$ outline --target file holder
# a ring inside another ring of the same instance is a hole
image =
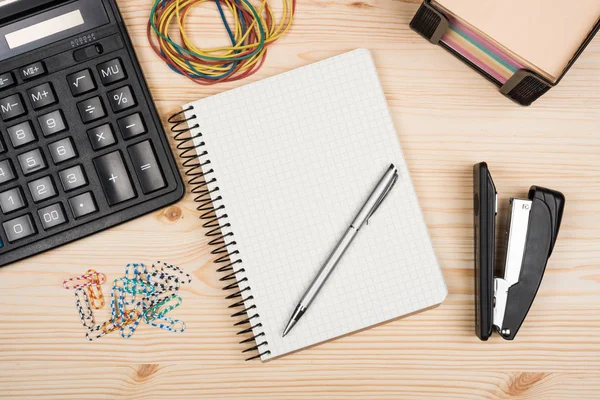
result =
[[[537,72],[533,71],[522,65],[503,83],[483,68],[439,39],[450,29],[451,17],[429,0],[424,0],[417,12],[410,23],[410,27],[430,42],[441,46],[475,70],[499,88],[500,93],[519,104],[523,106],[529,106],[551,88],[559,83],[593,38],[600,28],[600,17],[589,33],[556,80],[552,81]]]

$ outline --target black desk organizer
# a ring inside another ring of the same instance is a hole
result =
[[[184,195],[185,188],[124,24],[114,0],[79,0],[75,1],[25,0],[0,6],[0,107],[0,220],[0,266],[10,263],[95,233],[145,214],[177,201]]]
[[[500,93],[522,106],[529,106],[551,88],[559,83],[596,34],[600,28],[600,20],[596,24],[567,65],[563,72],[558,78],[556,82],[551,82],[535,72],[524,69],[519,70],[503,84],[499,82],[483,70],[439,40],[449,28],[449,20],[442,11],[438,10],[431,4],[431,0],[424,0],[410,23],[411,28],[433,44],[438,44],[475,70],[499,88]]]

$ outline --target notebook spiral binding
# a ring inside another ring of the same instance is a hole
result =
[[[210,238],[209,245],[217,247],[210,254],[218,256],[215,262],[219,267],[217,271],[224,274],[219,280],[224,283],[223,291],[235,291],[226,297],[227,300],[238,300],[228,308],[242,308],[230,316],[234,318],[245,316],[246,318],[234,324],[234,326],[251,325],[237,334],[239,335],[256,332],[262,327],[257,307],[253,302],[254,298],[251,293],[251,288],[242,265],[242,261],[238,249],[230,250],[229,247],[236,245],[233,233],[222,201],[222,197],[218,195],[219,187],[210,188],[211,183],[217,185],[217,179],[214,175],[214,171],[210,166],[211,162],[205,149],[197,151],[205,146],[204,141],[195,142],[203,136],[201,132],[193,132],[199,128],[198,124],[190,126],[189,122],[196,119],[196,115],[186,118],[185,113],[194,110],[192,106],[171,116],[168,120],[177,145],[176,145],[191,191],[195,196],[194,201],[198,203],[197,210],[201,213],[200,218],[204,221],[203,227],[209,230],[205,235]],[[257,359],[267,354],[271,354],[264,332],[260,331],[253,336],[240,342],[242,344],[250,343],[254,341],[255,345],[244,350],[243,353],[258,351],[257,355],[250,357],[246,361]],[[217,197],[212,201],[212,195],[216,193]]]

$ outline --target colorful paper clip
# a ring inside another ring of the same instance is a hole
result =
[[[171,276],[161,271],[151,273],[153,274],[150,283],[155,289],[155,294],[159,295],[168,292],[178,292],[181,285],[179,281],[170,280]]]
[[[133,310],[126,313],[127,315],[122,314],[116,318],[112,318],[101,325],[97,326],[93,328],[86,334],[86,338],[90,341],[96,340],[126,326],[133,324],[140,319],[141,315],[137,310]]]
[[[114,319],[120,316],[125,309],[124,302],[124,292],[115,286],[113,285],[111,292],[111,314]]]
[[[87,294],[84,288],[80,288],[75,291],[76,305],[81,321],[84,327],[88,329],[93,329],[95,322],[92,309],[91,309]]]
[[[124,339],[128,339],[132,336],[139,325],[140,321],[141,323],[141,318],[142,317],[138,316],[142,314],[137,311],[139,310],[134,310],[129,313],[131,313],[135,312],[137,316],[138,315],[132,323],[126,324],[123,325],[120,330],[120,334]]]
[[[182,301],[181,297],[175,294],[173,294],[163,299],[153,306],[147,310],[144,314],[144,320],[148,323],[153,320],[162,318],[167,314],[181,305]]]
[[[101,280],[98,274],[94,270],[90,270],[87,272],[93,271],[91,280],[91,284],[87,288],[89,297],[91,301],[91,304],[94,309],[100,309],[104,307],[105,303],[104,297],[101,286],[106,280],[105,276],[102,274],[103,279]]]
[[[106,280],[106,275],[99,273],[92,269],[89,269],[86,274],[76,277],[66,279],[63,283],[63,287],[68,290],[75,290],[87,288],[89,301],[94,309],[100,309],[104,307],[105,303],[102,291],[101,286]]]
[[[66,279],[63,283],[63,287],[68,290],[74,290],[88,287],[91,285],[99,285],[104,284],[106,280],[106,275],[99,273],[92,269],[89,269],[86,274],[76,277]]]
[[[153,320],[149,324],[149,325],[165,330],[175,333],[181,333],[185,331],[186,326],[184,322],[180,320],[173,319],[169,317],[163,316],[163,317]]]
[[[187,284],[191,283],[192,279],[190,275],[186,273],[178,267],[161,261],[158,261],[152,265],[153,271],[152,277],[161,280],[171,280],[177,284]],[[167,272],[170,270],[172,273]],[[158,265],[161,268],[157,268]]]
[[[127,264],[124,278],[135,280],[142,280],[148,283],[151,279],[151,275],[144,263],[131,263]]]
[[[113,286],[117,286],[121,290],[128,294],[130,294],[134,296],[139,295],[146,295],[153,294],[155,290],[153,286],[149,283],[145,282],[141,280],[134,279],[130,279],[123,277],[122,278],[118,278],[113,281]],[[126,301],[127,306],[133,304]]]

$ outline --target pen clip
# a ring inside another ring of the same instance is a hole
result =
[[[397,171],[396,171],[392,180],[386,189],[382,194],[373,208],[366,218],[366,223],[368,226],[370,218],[375,214],[375,213],[379,208],[380,206],[387,197],[397,182],[399,175]]]

